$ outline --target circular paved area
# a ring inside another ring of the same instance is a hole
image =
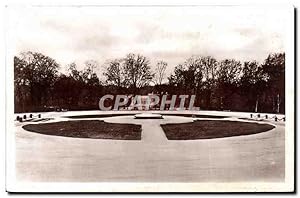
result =
[[[73,182],[101,182],[112,181],[125,182],[129,181],[138,182],[237,182],[241,181],[248,182],[271,182],[284,181],[284,134],[285,127],[281,124],[277,124],[275,129],[259,134],[226,138],[202,140],[169,141],[160,127],[159,123],[180,122],[190,122],[194,118],[167,116],[162,120],[135,120],[130,116],[103,118],[106,122],[133,122],[142,124],[142,140],[136,141],[127,141],[84,139],[50,136],[27,132],[22,129],[23,123],[16,123],[16,175],[18,180],[26,181]],[[49,116],[56,117],[55,121],[68,120],[59,116],[76,112],[59,113],[47,114]],[[84,112],[77,112],[79,114]]]

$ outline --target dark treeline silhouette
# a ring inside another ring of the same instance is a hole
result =
[[[101,81],[94,70],[99,66],[97,62],[92,60],[85,62],[84,69],[78,71],[76,63],[67,64],[67,74],[59,73],[59,64],[53,59],[40,53],[26,52],[14,57],[15,112],[49,111],[59,109],[84,110],[98,109],[99,98],[106,94],[120,94],[145,95],[152,92],[158,94],[167,93],[171,95],[190,94],[196,95],[195,105],[204,110],[223,110],[257,112],[285,113],[285,53],[270,54],[261,65],[255,61],[242,62],[232,59],[227,59],[219,61],[210,56],[192,56],[183,63],[176,66],[173,73],[167,78],[166,73],[167,63],[163,61],[158,61],[152,72],[149,59],[139,54],[129,54],[121,59],[108,60],[104,65],[105,69],[103,76],[106,81]]]

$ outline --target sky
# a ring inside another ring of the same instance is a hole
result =
[[[78,68],[82,70],[85,60],[96,60],[99,64],[98,72],[102,72],[103,66],[107,60],[124,57],[129,53],[139,53],[149,58],[152,68],[158,61],[163,60],[168,63],[167,73],[171,73],[176,65],[180,64],[193,55],[212,56],[220,60],[227,58],[234,58],[241,61],[255,60],[262,62],[270,53],[281,52],[285,51],[286,27],[286,10],[278,8],[233,7],[229,6],[213,7],[204,6],[184,7],[111,7],[107,6],[101,7],[27,7],[9,8],[9,44],[15,56],[24,51],[40,52],[55,59],[61,66],[62,73],[68,63],[74,62],[78,63]]]

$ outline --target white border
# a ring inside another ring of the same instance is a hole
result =
[[[14,157],[14,133],[9,132],[14,130],[13,122],[6,122],[6,127],[7,131],[6,136],[7,153],[10,153],[6,157],[7,168],[6,189],[12,192],[33,192],[31,191],[40,192],[114,192],[118,191],[127,192],[137,191],[138,192],[149,192],[153,191],[164,192],[190,192],[194,191],[199,192],[203,191],[206,192],[246,192],[269,191],[279,192],[282,191],[293,191],[294,184],[293,183],[294,172],[293,168],[294,160],[294,30],[294,8],[289,6],[290,11],[288,17],[291,18],[288,25],[288,30],[290,30],[286,39],[286,113],[287,122],[286,123],[286,167],[286,183],[19,183],[13,179],[14,177]],[[13,99],[13,67],[6,66],[6,120],[14,120],[13,109],[14,104]],[[6,65],[13,65],[13,61],[10,57],[10,51],[6,51]],[[6,40],[9,40],[10,35],[6,33]],[[4,29],[8,29],[7,25]]]

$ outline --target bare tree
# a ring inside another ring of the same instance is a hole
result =
[[[163,61],[159,61],[156,65],[155,69],[154,80],[157,85],[161,85],[166,75],[166,73],[167,63]]]
[[[284,105],[285,97],[285,53],[275,53],[269,55],[263,64],[262,67],[268,82],[269,91],[271,92],[273,103],[273,111],[277,113],[278,113],[282,110],[279,109],[285,108],[285,103]]]
[[[237,61],[233,59],[226,59],[220,62],[220,68],[218,71],[218,77],[220,82],[223,83],[238,83],[238,82],[240,79],[242,72],[241,74],[242,69],[242,65],[240,61]]]
[[[145,86],[149,84],[153,77],[153,74],[151,73],[149,60],[144,56],[137,54],[139,55],[132,54],[128,54],[124,60],[124,72],[125,82],[128,87],[132,88],[134,93],[138,90],[137,89]]]
[[[24,89],[29,92],[30,104],[35,107],[39,107],[47,104],[47,102],[51,101],[52,97],[51,89],[58,75],[59,64],[53,59],[41,53],[33,52],[28,51],[20,54],[20,57],[15,57],[14,61],[15,73],[15,86],[16,90],[21,89],[24,93]]]
[[[218,77],[218,69],[219,69],[217,60],[214,58],[210,56],[205,56],[207,57],[202,57],[200,61],[201,67],[203,71],[203,80],[208,81],[215,82],[215,81]]]
[[[200,86],[201,83],[203,78],[203,73],[201,63],[201,57],[199,56],[193,56],[189,58],[184,62],[184,66],[186,70],[185,74],[186,76],[186,80],[184,81],[188,82],[190,88],[193,89],[194,94],[198,86]]]
[[[106,68],[106,72],[104,72],[104,76],[106,76],[106,82],[109,84],[114,85],[118,87],[122,87],[124,84],[124,71],[122,65],[122,61],[119,59],[115,59],[108,62]]]
[[[87,60],[89,61],[85,61],[85,70],[89,73],[95,73],[95,71],[99,66],[98,62],[94,60]]]
[[[245,61],[242,70],[242,76],[240,80],[240,88],[241,92],[245,98],[246,102],[247,100],[247,106],[250,108],[246,110],[258,112],[258,108],[260,104],[260,100],[261,96],[266,88],[265,83],[266,83],[262,69],[258,62],[254,61],[247,61],[246,63]]]
[[[81,75],[81,71],[78,70],[77,67],[76,63],[73,62],[67,65],[67,70],[69,74],[69,76],[70,76],[76,80],[78,81],[82,80],[81,77],[82,73]]]

